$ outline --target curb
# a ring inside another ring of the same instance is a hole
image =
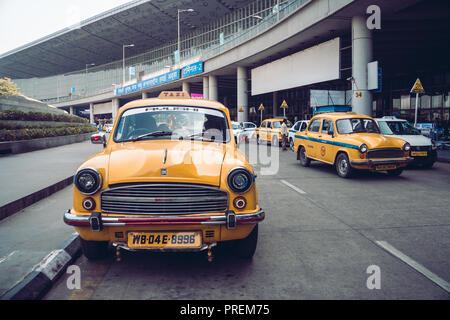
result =
[[[33,269],[28,275],[0,298],[2,300],[36,300],[40,299],[50,290],[53,285],[65,271],[70,264],[81,254],[81,242],[78,235],[74,234],[69,239],[64,242],[62,249],[54,250],[49,254],[37,265]]]
[[[0,207],[0,221],[14,214],[35,203],[63,189],[73,183],[73,175],[52,185],[42,189],[24,197],[6,204]]]

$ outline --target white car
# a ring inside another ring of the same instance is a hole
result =
[[[238,141],[241,142],[241,141],[250,142],[254,137],[255,131],[257,127],[257,125],[251,122],[242,122],[241,124],[242,130],[238,138]]]
[[[290,147],[293,152],[294,149],[294,144],[295,136],[296,132],[301,131],[305,131],[309,122],[309,120],[300,120],[295,123],[289,131],[288,136],[288,142]]]
[[[232,128],[233,134],[235,138],[236,143],[239,143],[239,136],[243,130],[241,124],[239,122],[231,121]]]
[[[104,130],[106,133],[110,133],[112,131],[113,125],[114,124],[106,124],[105,123]]]
[[[419,164],[430,169],[436,161],[437,153],[434,143],[428,138],[421,134],[419,130],[410,125],[407,120],[399,119],[392,116],[386,116],[384,117],[375,119],[377,122],[383,135],[391,136],[405,140],[411,145],[410,155],[414,159],[413,163]]]

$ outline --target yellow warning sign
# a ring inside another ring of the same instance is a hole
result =
[[[265,109],[263,105],[264,104],[261,104],[258,110],[261,111]]]
[[[239,110],[239,112],[244,112],[244,111],[243,107],[240,107]]]
[[[411,93],[423,93],[424,91],[424,89],[421,82],[419,78],[418,78],[414,84],[413,88],[411,89]]]
[[[285,100],[284,100],[281,106],[281,108],[288,108],[288,105]]]

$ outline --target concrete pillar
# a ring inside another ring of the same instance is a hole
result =
[[[75,107],[71,106],[69,108],[69,113],[70,115],[74,115],[74,108]]]
[[[92,103],[90,103],[90,123],[94,123],[94,104]]]
[[[119,99],[117,98],[113,98],[112,101],[112,114],[113,122],[114,122],[118,114],[119,106]]]
[[[210,75],[209,78],[208,83],[209,81],[209,99],[211,100],[218,101],[218,88],[217,77],[212,75]]]
[[[203,76],[203,98],[205,99],[209,99],[209,79],[206,75],[204,78]]]
[[[278,101],[278,92],[274,91],[276,92],[273,92],[273,116],[274,118],[277,117]]]
[[[366,26],[366,16],[354,16],[352,20],[352,88],[353,93],[352,100],[352,107],[354,112],[371,116],[372,114],[372,92],[368,90],[368,77],[367,64],[373,60],[373,45],[372,32]]]
[[[148,97],[148,93],[146,92],[142,92],[142,99],[147,99]]]
[[[248,100],[247,89],[248,91],[247,84],[247,69],[244,67],[238,67],[237,70],[237,116],[237,122],[243,122],[248,120]],[[242,108],[244,112],[238,112]]]
[[[187,92],[190,96],[191,92],[190,87],[190,83],[186,82],[183,82],[182,85],[182,91]]]

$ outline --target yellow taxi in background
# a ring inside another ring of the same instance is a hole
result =
[[[334,165],[339,176],[345,178],[350,177],[355,170],[385,171],[390,175],[396,176],[401,174],[404,168],[413,159],[409,157],[410,147],[409,143],[401,139],[383,136],[374,119],[368,116],[350,112],[348,113],[326,113],[317,115],[312,118],[306,130],[295,134],[294,149],[302,166],[306,167],[310,165],[311,159]]]
[[[264,143],[270,143],[274,146],[279,146],[282,141],[281,132],[281,126],[283,122],[283,118],[273,118],[271,119],[267,119],[262,122],[259,128],[256,128],[255,132],[256,140],[257,144]],[[292,127],[292,123],[288,120],[287,121],[288,132],[290,127]]]
[[[215,101],[192,99],[184,92],[162,92],[158,98],[133,101],[120,108],[110,137],[106,142],[104,133],[96,134],[90,138],[93,143],[104,144],[104,149],[90,158],[81,165],[74,176],[73,207],[64,214],[64,221],[75,228],[80,236],[84,255],[91,260],[104,256],[110,243],[119,250],[196,251],[208,250],[208,257],[212,258],[212,247],[222,241],[234,241],[236,255],[243,258],[251,258],[255,252],[258,236],[258,223],[264,219],[266,213],[259,207],[254,172],[246,157],[237,148],[232,134],[229,112],[226,107]]]

